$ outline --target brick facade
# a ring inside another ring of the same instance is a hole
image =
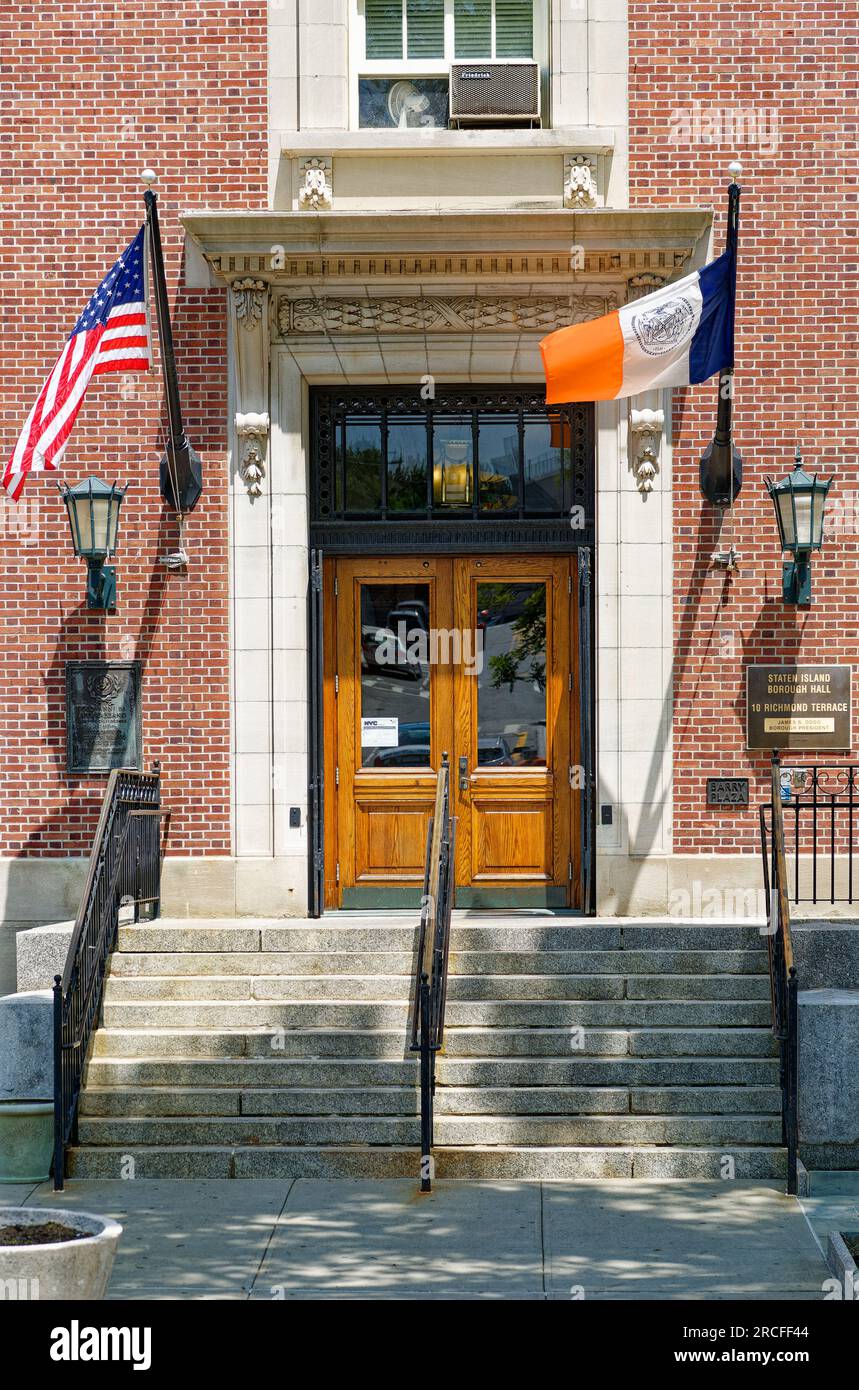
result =
[[[0,435],[7,452],[83,303],[142,221],[140,169],[150,163],[159,173],[161,217],[188,434],[202,456],[207,487],[186,527],[187,573],[169,573],[160,558],[178,543],[176,523],[164,514],[157,489],[162,425],[160,375],[95,378],[63,460],[62,477],[69,483],[93,473],[130,484],[120,520],[117,611],[106,615],[88,613],[84,604],[85,566],[72,555],[65,512],[52,475],[31,478],[19,507],[3,504],[3,587],[6,595],[0,653],[3,710],[0,761],[3,807],[0,852],[9,855],[75,855],[88,850],[105,778],[69,778],[65,771],[65,662],[69,659],[137,659],[145,666],[144,758],[163,762],[165,803],[174,808],[170,849],[192,854],[229,853],[229,731],[227,563],[226,416],[226,334],[223,292],[178,290],[182,242],[179,208],[193,203],[256,209],[266,204],[267,49],[265,5],[236,0],[187,4],[145,0],[136,5],[71,2],[49,6],[18,3],[0,19],[0,127],[3,151],[2,324],[4,350],[0,364]]]
[[[856,448],[859,399],[856,268],[857,188],[855,156],[859,75],[855,26],[842,8],[830,2],[722,7],[707,3],[660,4],[630,3],[630,205],[716,205],[715,249],[724,245],[724,172],[738,153],[744,166],[739,261],[735,435],[746,465],[732,529],[742,566],[733,579],[709,563],[718,540],[713,509],[700,497],[697,463],[714,427],[716,383],[676,394],[674,414],[675,673],[674,758],[674,852],[732,852],[756,848],[756,812],[712,811],[705,807],[706,776],[726,773],[752,776],[752,803],[766,794],[767,760],[745,754],[745,665],[772,659],[855,663],[859,654]],[[763,475],[783,476],[791,466],[795,439],[800,441],[807,467],[836,477],[830,495],[834,533],[812,566],[813,606],[804,610],[783,605],[776,526]],[[745,135],[736,136],[737,114],[742,113]],[[808,755],[784,760],[809,764]]]
[[[70,658],[138,658],[145,666],[144,758],[162,760],[173,850],[196,855],[230,853],[227,489],[212,484],[226,473],[226,336],[223,292],[180,289],[181,207],[260,209],[267,206],[267,6],[263,3],[74,3],[52,6],[17,4],[0,22],[0,128],[3,144],[2,330],[5,350],[0,363],[0,435],[8,450],[82,303],[142,220],[140,167],[157,167],[187,430],[203,457],[207,487],[186,528],[188,574],[168,573],[160,559],[179,539],[156,488],[162,429],[160,378],[105,379],[92,385],[67,452],[62,475],[69,482],[93,472],[130,484],[121,522],[116,614],[89,614],[83,604],[85,568],[71,554],[64,511],[52,479],[31,479],[19,508],[2,505],[5,612],[0,635],[2,854],[66,856],[86,852],[104,784],[103,778],[70,779],[65,772],[64,664]],[[673,852],[752,850],[756,842],[755,812],[707,811],[705,777],[728,772],[753,776],[753,804],[764,791],[767,763],[744,752],[744,667],[771,657],[857,661],[859,641],[854,595],[859,567],[855,467],[859,381],[855,308],[857,46],[842,10],[830,3],[720,8],[700,0],[676,5],[631,0],[629,7],[630,201],[633,207],[717,206],[715,248],[724,237],[723,173],[736,152],[744,162],[735,431],[745,459],[745,480],[732,525],[742,567],[732,579],[709,563],[718,540],[714,514],[698,492],[698,460],[715,424],[715,382],[674,397],[675,640]],[[774,520],[762,477],[787,472],[797,437],[809,467],[836,473],[832,499],[839,529],[813,567],[814,607],[801,611],[783,605]],[[739,112],[746,127],[741,139],[732,129]]]

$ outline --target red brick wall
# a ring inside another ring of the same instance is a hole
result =
[[[732,523],[743,566],[732,580],[708,563],[717,540],[713,508],[703,501],[698,486],[698,460],[714,429],[716,382],[676,395],[674,485],[675,596],[674,847],[677,852],[751,850],[756,842],[755,812],[707,811],[704,782],[709,774],[751,775],[753,802],[766,794],[767,759],[745,754],[745,665],[775,658],[854,663],[859,659],[859,549],[857,545],[857,408],[859,397],[857,354],[857,35],[854,14],[830,0],[778,4],[630,1],[631,204],[645,206],[716,206],[716,250],[724,246],[725,170],[736,153],[743,161],[734,433],[745,460],[744,483]],[[847,511],[845,521],[812,566],[813,606],[808,609],[784,606],[774,515],[762,478],[790,470],[795,439],[800,439],[807,467],[836,475],[830,498]],[[753,115],[754,129],[738,141],[726,122],[738,108]],[[677,119],[680,108],[691,114],[690,140]],[[784,759],[807,767],[808,755]]]
[[[94,472],[130,485],[121,516],[117,611],[104,617],[84,607],[85,565],[74,559],[55,474],[32,475],[19,505],[2,507],[3,618],[0,628],[0,853],[61,856],[86,852],[103,790],[104,778],[70,778],[65,771],[64,665],[68,659],[137,658],[143,663],[144,761],[162,760],[166,802],[174,806],[171,849],[196,854],[229,852],[229,731],[227,629],[226,349],[223,292],[180,289],[181,207],[204,205],[255,208],[266,206],[266,5],[245,0],[139,0],[135,5],[62,0],[52,5],[15,3],[0,14],[0,141],[2,168],[0,259],[0,424],[3,455],[8,456],[35,396],[86,300],[143,220],[139,169],[150,163],[160,174],[160,207],[187,431],[203,458],[205,486],[201,502],[186,524],[187,573],[169,573],[159,559],[177,544],[177,527],[157,494],[162,416],[160,377],[103,377],[90,387],[59,474],[69,483]]]

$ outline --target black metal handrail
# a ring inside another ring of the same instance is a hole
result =
[[[435,1091],[435,1058],[443,1043],[447,985],[450,927],[453,898],[455,837],[456,820],[450,814],[450,774],[448,754],[444,753],[437,780],[433,815],[429,823],[419,937],[411,1015],[411,1050],[420,1052],[421,1192],[431,1191],[433,1160],[433,1103]]]
[[[100,1013],[107,960],[116,942],[121,904],[133,904],[135,921],[139,920],[141,906],[149,906],[151,918],[160,912],[161,844],[159,818],[168,814],[160,808],[160,768],[156,763],[151,774],[123,768],[111,771],[92,845],[86,880],[62,975],[56,975],[53,989],[54,1025],[54,1188],[63,1190],[66,1146],[74,1138],[83,1073],[90,1040]]]
[[[768,924],[767,935],[773,1026],[779,1049],[783,1139],[787,1149],[787,1192],[796,1195],[798,1188],[798,983],[792,942],[779,755],[774,751],[772,762],[770,807],[760,806],[759,814],[765,895],[768,906]]]
[[[793,903],[841,902],[854,903],[857,891],[853,860],[859,847],[859,767],[855,764],[813,764],[793,769],[791,775],[785,774],[788,785],[782,788],[783,809],[786,826],[786,843],[794,860],[788,881]]]

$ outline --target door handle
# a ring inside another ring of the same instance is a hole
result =
[[[470,783],[468,768],[468,759],[465,755],[459,758],[459,791],[468,791]]]

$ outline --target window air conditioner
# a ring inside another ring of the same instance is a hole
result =
[[[539,126],[541,117],[540,92],[540,66],[534,59],[480,60],[455,62],[451,64],[449,98],[450,123],[454,127],[469,124],[492,123],[526,123]]]

